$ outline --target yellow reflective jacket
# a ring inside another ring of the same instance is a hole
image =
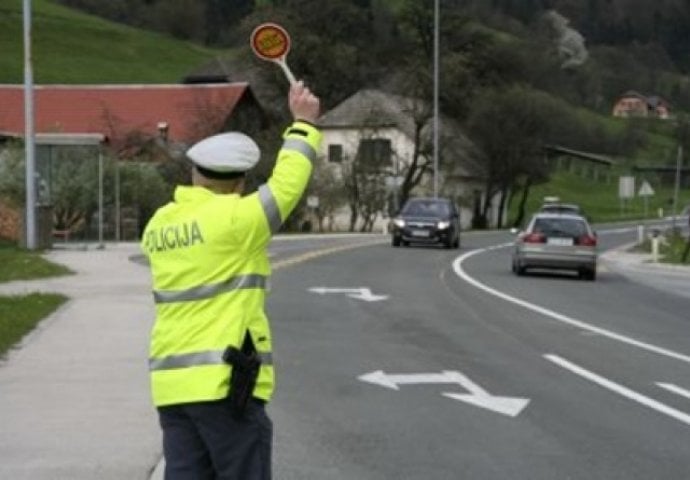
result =
[[[228,395],[231,367],[223,361],[222,354],[229,345],[239,348],[248,332],[262,362],[253,396],[265,400],[270,400],[274,389],[271,331],[263,308],[270,269],[266,248],[271,238],[297,204],[307,185],[321,140],[320,132],[309,124],[297,121],[287,130],[271,178],[254,193],[243,197],[236,194],[216,194],[202,187],[178,187],[175,192],[174,201],[160,208],[146,225],[141,244],[151,266],[156,317],[151,336],[149,363],[153,401],[156,406],[222,399]]]

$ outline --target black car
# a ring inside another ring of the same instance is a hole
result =
[[[430,244],[441,244],[447,248],[458,248],[460,244],[460,233],[459,214],[456,205],[448,199],[442,198],[411,198],[405,204],[398,215],[392,220],[392,243],[393,247],[406,246],[411,243]]]

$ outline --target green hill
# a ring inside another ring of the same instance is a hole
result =
[[[117,24],[58,5],[46,0],[33,0],[33,35],[34,83],[164,83],[177,82],[194,68],[214,58],[220,51],[202,47],[162,35]],[[14,0],[0,0],[0,83],[23,83],[23,35],[22,2]]]
[[[643,180],[648,180],[655,193],[645,201],[643,197],[636,196],[622,205],[618,195],[618,177],[628,172],[613,171],[608,178],[595,181],[591,178],[584,175],[561,170],[555,172],[548,183],[537,185],[531,191],[526,205],[527,219],[530,213],[537,211],[546,196],[556,196],[566,203],[576,203],[580,205],[591,219],[596,222],[605,222],[645,218],[652,219],[657,217],[660,208],[664,215],[670,215],[672,211],[672,202],[674,190],[672,185],[663,184],[654,176],[636,175],[636,189],[639,189]],[[683,189],[679,192],[679,199],[678,204],[679,210],[690,203],[690,191]],[[517,215],[517,201],[513,201],[509,210],[508,219],[510,225]]]

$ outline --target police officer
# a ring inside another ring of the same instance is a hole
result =
[[[271,478],[272,424],[264,409],[274,390],[271,331],[263,308],[270,271],[267,249],[270,239],[297,204],[307,185],[322,136],[314,125],[319,113],[319,100],[301,81],[291,86],[288,101],[295,122],[286,130],[272,175],[255,193],[241,197],[245,173],[259,161],[260,152],[254,140],[238,132],[224,133],[207,138],[192,146],[186,154],[193,163],[193,186],[177,186],[173,201],[158,210],[147,225],[142,241],[142,248],[150,261],[156,317],[151,336],[149,363],[153,401],[158,410],[162,429],[166,480],[263,480]]]

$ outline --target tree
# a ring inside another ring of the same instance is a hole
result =
[[[545,180],[548,176],[548,169],[543,153],[543,148],[550,138],[555,115],[554,100],[546,94],[521,87],[513,87],[503,90],[490,90],[478,98],[468,121],[469,135],[482,151],[487,173],[485,184],[485,192],[484,203],[477,222],[478,227],[488,226],[488,214],[495,196],[499,194],[498,219],[498,228],[502,226],[503,211],[507,206],[510,192],[516,189],[523,188],[523,202],[531,186],[536,182]],[[524,203],[521,207],[524,213]]]
[[[25,191],[25,174],[23,148],[19,143],[15,142],[8,145],[4,150],[0,152],[0,197],[7,202],[13,207],[20,207],[24,206],[26,200]]]
[[[204,20],[204,6],[196,0],[166,0],[157,3],[154,5],[151,19],[154,29],[165,32],[177,38],[187,40],[204,41],[204,32],[210,31]]]
[[[314,211],[318,224],[318,231],[324,231],[324,221],[328,218],[328,231],[332,226],[332,221],[336,210],[347,202],[347,193],[344,185],[335,169],[326,162],[324,158],[319,158],[315,164],[312,178],[307,192],[307,196],[312,195],[318,197],[318,206]]]
[[[385,210],[386,191],[385,184],[385,178],[389,175],[391,162],[391,151],[385,152],[375,146],[382,143],[376,128],[366,129],[361,130],[357,140],[356,153],[353,158],[344,159],[341,172],[350,212],[349,231],[355,231],[361,218],[360,231],[371,231],[374,222],[378,214]],[[367,145],[374,146],[372,149]]]
[[[37,172],[45,174],[39,185],[39,202],[49,201],[53,211],[53,225],[55,229],[75,232],[88,230],[94,215],[98,210],[98,163],[97,154],[92,147],[68,146],[70,147],[54,147],[50,166],[40,164]],[[156,165],[151,163],[131,162],[121,162],[120,173],[120,207],[136,210],[140,229],[153,211],[170,199],[173,186],[165,182]],[[23,147],[17,145],[4,150],[0,160],[0,196],[15,207],[23,207],[25,203],[25,164]],[[113,211],[115,203],[114,192],[114,183],[116,163],[113,157],[106,152],[104,163],[104,211]],[[50,173],[49,177],[44,173],[49,169]]]
[[[120,163],[120,200],[123,211],[130,210],[136,212],[136,217],[138,230],[137,234],[141,235],[146,224],[157,208],[170,201],[172,192],[175,185],[165,181],[160,169],[166,165],[159,166],[146,162],[129,161]]]
[[[91,217],[98,207],[98,163],[94,157],[93,148],[83,147],[61,147],[55,149],[50,178],[50,184],[39,184],[39,191],[49,188],[49,199],[53,209],[54,227],[61,230],[75,230],[87,227]],[[8,199],[16,206],[25,206],[25,162],[23,156],[23,149],[13,149],[8,151],[0,165],[0,195]]]
[[[242,19],[252,12],[254,8],[254,0],[205,0],[205,27],[206,32],[205,41],[206,44],[215,45],[220,44],[227,45],[236,43],[238,39],[233,33],[236,31],[236,27]],[[199,3],[195,0],[194,3]]]

